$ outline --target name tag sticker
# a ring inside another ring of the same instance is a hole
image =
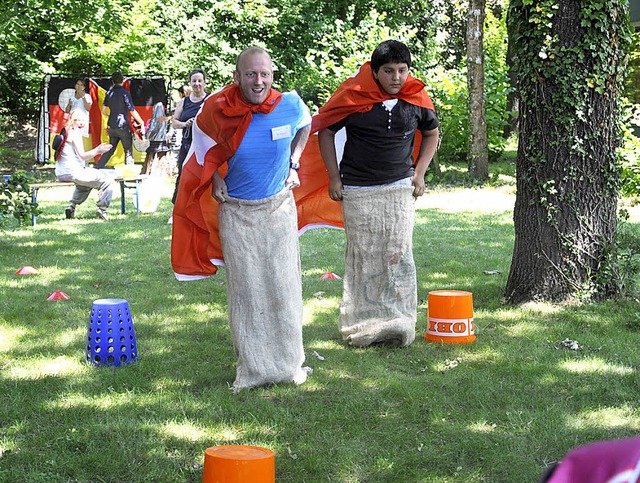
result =
[[[283,126],[275,127],[271,129],[272,133],[272,140],[276,140],[288,138],[291,136],[291,129],[290,125],[285,125]]]

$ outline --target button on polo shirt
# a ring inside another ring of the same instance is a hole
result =
[[[439,126],[435,113],[427,108],[422,108],[397,99],[383,102],[375,104],[370,111],[351,114],[341,121],[329,127],[330,131],[338,132],[342,127],[346,127],[347,137],[343,157],[340,163],[340,171],[343,183],[347,185],[362,186],[390,183],[413,175],[413,153],[415,133],[416,129],[431,130]]]

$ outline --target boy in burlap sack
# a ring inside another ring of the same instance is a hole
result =
[[[438,124],[433,103],[426,92],[424,83],[410,75],[411,56],[407,46],[398,41],[390,40],[381,43],[374,51],[370,62],[365,63],[354,77],[346,80],[313,118],[312,131],[317,131],[320,150],[330,178],[329,193],[331,199],[341,202],[347,240],[343,294],[340,309],[339,327],[343,338],[351,345],[366,346],[376,343],[390,343],[405,347],[414,341],[417,313],[417,292],[416,271],[412,253],[412,241],[415,213],[412,199],[423,195],[425,188],[424,176],[438,145]],[[341,161],[337,160],[335,136],[343,127],[346,131],[346,141]],[[415,166],[413,161],[414,141],[417,130],[423,136]]]
[[[237,392],[245,388],[283,382],[304,383],[311,368],[303,367],[302,312],[303,307],[296,204],[291,190],[299,186],[298,162],[309,135],[311,118],[308,109],[297,94],[272,90],[273,70],[270,56],[263,49],[252,47],[238,55],[233,83],[207,98],[195,120],[193,142],[184,166],[173,215],[172,264],[178,280],[202,278],[215,273],[214,262],[222,262],[215,241],[219,234],[227,277],[228,312],[234,346],[238,358],[233,391]],[[225,164],[224,179],[219,170]]]

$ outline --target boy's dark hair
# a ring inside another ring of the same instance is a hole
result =
[[[124,81],[124,77],[122,73],[120,72],[114,72],[111,76],[111,82],[114,84],[122,84]]]
[[[410,69],[412,64],[410,51],[404,43],[396,40],[388,40],[379,44],[373,52],[371,58],[371,67],[374,72],[377,72],[382,65],[389,63],[405,63]]]

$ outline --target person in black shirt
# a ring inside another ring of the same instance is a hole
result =
[[[111,75],[112,87],[106,94],[102,110],[103,114],[108,116],[108,123],[109,143],[113,147],[101,157],[95,168],[101,168],[105,167],[114,153],[119,142],[122,143],[125,154],[125,160],[126,164],[134,164],[133,152],[132,147],[133,143],[130,123],[129,114],[140,124],[141,134],[144,135],[145,129],[144,122],[139,114],[135,109],[131,95],[123,86],[124,78],[121,72],[116,72]]]
[[[340,314],[340,330],[344,339],[352,345],[365,346],[375,343],[391,343],[403,346],[411,344],[415,338],[415,325],[417,317],[417,283],[412,251],[412,238],[415,214],[412,200],[424,194],[425,174],[438,146],[438,123],[434,107],[424,88],[424,83],[410,75],[411,55],[405,44],[393,39],[380,44],[355,76],[345,81],[314,117],[312,131],[317,131],[320,150],[330,178],[329,195],[334,201],[341,201],[347,239],[344,285]],[[345,128],[346,140],[340,162],[336,152],[336,133]],[[422,140],[415,165],[413,155],[416,131],[420,132]]]

